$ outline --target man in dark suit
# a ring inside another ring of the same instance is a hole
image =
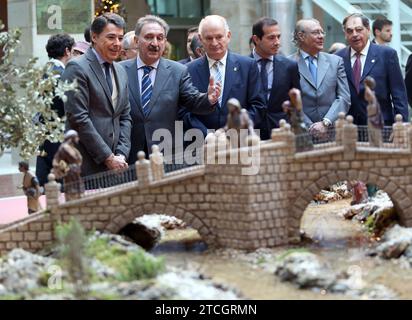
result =
[[[65,110],[67,118],[66,127],[77,131],[80,139],[78,148],[83,157],[82,170],[83,176],[109,170],[124,169],[128,167],[126,160],[130,150],[130,135],[131,125],[130,106],[128,98],[127,76],[123,68],[115,62],[119,55],[124,33],[125,22],[118,14],[107,13],[94,19],[91,28],[92,47],[83,55],[69,62],[63,75],[62,79],[71,81],[76,80],[78,84],[77,91],[67,94],[68,98],[65,104]]]
[[[196,55],[194,53],[191,48],[191,43],[194,36],[198,34],[198,26],[188,29],[187,33],[186,48],[188,56],[187,58],[177,61],[182,64],[186,64],[196,59]]]
[[[212,76],[217,82],[221,83],[222,89],[222,93],[219,99],[219,105],[213,113],[203,116],[195,115],[187,110],[182,110],[180,116],[184,121],[186,129],[196,128],[201,130],[205,137],[208,129],[218,129],[224,127],[226,123],[228,112],[226,104],[230,98],[234,98],[238,99],[242,107],[247,109],[250,117],[255,124],[255,127],[259,127],[264,110],[266,108],[265,99],[263,95],[259,71],[256,61],[249,57],[245,57],[228,51],[228,45],[230,41],[231,34],[225,18],[215,15],[204,17],[199,25],[199,33],[206,55],[193,61],[187,65],[190,74],[194,84],[200,91],[206,90],[209,77]]]
[[[261,139],[270,139],[271,129],[279,127],[279,121],[282,119],[288,120],[282,108],[282,103],[289,99],[288,93],[290,89],[295,88],[300,89],[298,65],[296,61],[291,60],[279,54],[281,32],[277,21],[271,18],[261,18],[252,26],[252,39],[254,44],[254,48],[251,57],[255,59],[258,63],[262,82],[263,89],[267,103],[267,109],[266,116],[263,120],[261,128]]]
[[[73,38],[67,34],[55,34],[50,37],[46,45],[46,50],[48,54],[50,67],[52,73],[59,77],[62,75],[68,62],[72,57],[72,49],[75,43]],[[42,187],[48,180],[48,175],[51,171],[53,158],[60,145],[60,142],[52,142],[46,139],[40,147],[40,153],[36,159],[36,175]],[[60,98],[56,97],[53,100],[52,109],[56,112],[58,117],[61,118],[64,116],[64,106],[63,102]],[[43,122],[41,113],[37,113],[35,121],[42,125]]]
[[[409,55],[405,69],[405,84],[407,92],[408,101],[410,106],[412,106],[412,54],[410,55]]]
[[[392,125],[396,114],[401,114],[404,121],[408,121],[408,108],[406,91],[396,51],[389,47],[374,44],[369,41],[370,29],[369,21],[367,17],[358,13],[347,16],[343,21],[343,27],[346,39],[349,46],[336,53],[344,59],[345,69],[348,79],[351,95],[351,105],[348,113],[354,117],[354,123],[358,125],[367,125],[367,103],[364,98],[364,79],[368,76],[374,77],[376,84],[375,92],[380,105],[386,127]]]
[[[208,114],[214,110],[220,91],[220,86],[214,85],[213,80],[207,81],[207,85],[204,90],[208,93],[200,93],[192,83],[186,67],[179,63],[162,58],[169,27],[165,21],[157,16],[148,15],[138,20],[135,30],[138,52],[138,57],[132,60],[128,60],[121,63],[125,69],[128,76],[129,90],[129,98],[131,106],[131,113],[133,124],[131,137],[132,147],[128,163],[135,163],[137,152],[143,150],[148,154],[151,150],[152,145],[161,141],[154,139],[157,135],[170,132],[170,136],[163,136],[162,145],[166,160],[170,159],[168,152],[175,152],[176,146],[173,142],[175,135],[175,123],[180,105],[197,114]],[[162,129],[163,133],[157,129]]]

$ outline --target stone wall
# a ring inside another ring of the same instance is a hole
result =
[[[0,229],[0,254],[3,254],[15,248],[20,248],[34,252],[51,244],[54,238],[53,225],[49,213],[41,212],[32,215],[15,223],[4,226]]]
[[[140,215],[157,213],[176,216],[197,230],[208,245],[252,250],[256,248],[290,244],[299,241],[299,229],[303,213],[315,194],[330,185],[343,180],[359,180],[375,184],[391,197],[403,225],[412,226],[412,166],[411,147],[412,127],[398,123],[394,125],[395,143],[382,143],[380,148],[374,147],[367,142],[357,142],[357,127],[353,125],[351,116],[345,120],[342,116],[336,124],[336,140],[323,145],[316,145],[309,151],[297,152],[294,135],[289,125],[282,123],[281,128],[273,130],[271,141],[259,142],[253,147],[218,152],[220,142],[226,143],[226,139],[207,140],[212,149],[206,149],[206,164],[166,174],[163,170],[162,157],[160,153],[151,154],[151,161],[145,159],[142,153],[136,163],[138,180],[115,188],[64,203],[59,203],[59,185],[49,177],[50,182],[46,187],[49,213],[36,214],[0,230],[0,251],[3,252],[17,246],[35,250],[50,243],[53,237],[53,226],[60,221],[66,222],[75,216],[87,230],[96,229],[116,233]],[[251,155],[258,169],[257,174],[247,175],[245,169],[251,169],[250,163],[242,161]]]

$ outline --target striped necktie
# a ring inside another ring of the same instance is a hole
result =
[[[148,106],[152,95],[152,91],[153,89],[151,80],[149,75],[153,67],[149,66],[144,66],[143,68],[142,66],[144,73],[142,78],[141,97],[141,103],[143,112],[146,117],[147,115],[149,110]]]
[[[222,85],[222,74],[220,70],[220,66],[222,63],[218,60],[214,62],[213,67],[215,71],[215,75],[214,77],[215,83],[221,83]],[[223,87],[220,95],[218,99],[219,103],[219,107],[223,106],[222,105],[222,99]]]

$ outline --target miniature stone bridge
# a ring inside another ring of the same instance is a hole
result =
[[[59,185],[53,181],[46,186],[49,211],[37,213],[0,229],[0,253],[18,247],[34,251],[52,242],[55,224],[60,221],[69,221],[71,217],[76,217],[86,229],[95,229],[116,233],[140,215],[158,213],[175,216],[195,228],[209,245],[242,249],[254,249],[289,244],[299,241],[300,222],[304,211],[316,193],[328,186],[342,180],[360,180],[375,184],[389,195],[393,202],[403,225],[412,227],[412,129],[409,124],[395,123],[393,127],[393,140],[373,147],[367,142],[358,142],[358,128],[353,124],[350,116],[344,119],[342,115],[335,125],[334,141],[318,144],[303,152],[297,152],[296,145],[297,138],[291,131],[289,125],[282,123],[281,128],[273,130],[272,139],[250,148],[233,149],[217,153],[206,152],[205,164],[165,174],[162,165],[148,160],[139,160],[136,164],[138,180],[75,200],[58,204]],[[229,164],[230,157],[252,155],[258,170],[256,175],[245,175],[245,170],[251,168],[250,164]],[[206,145],[213,148],[213,142]]]

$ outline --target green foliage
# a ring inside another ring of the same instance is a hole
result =
[[[293,253],[297,253],[295,252],[302,253],[306,253],[311,252],[308,249],[304,248],[293,248],[295,249],[291,249],[287,250],[281,254],[276,258],[276,260],[281,261],[283,260],[288,256]]]
[[[163,272],[165,268],[164,260],[161,258],[154,258],[147,254],[142,250],[137,250],[131,254],[129,258],[126,262],[126,272],[122,274],[121,278],[124,280],[135,280],[148,279],[156,277],[159,273]]]
[[[148,254],[142,249],[138,249],[129,251],[117,245],[110,245],[108,239],[99,238],[90,242],[89,243],[86,250],[88,256],[92,256],[94,257],[104,264],[116,270],[119,275],[118,280],[124,281],[128,281],[153,278],[165,269],[165,267],[163,259],[154,258]]]
[[[80,223],[74,218],[67,224],[56,226],[56,235],[59,242],[59,248],[60,256],[63,261],[64,265],[67,269],[69,277],[74,286],[75,292],[75,296],[80,299],[87,297],[90,274],[89,270],[87,268],[85,247],[87,239],[84,229]]]
[[[75,90],[76,83],[70,84],[60,81],[58,76],[52,72],[52,66],[48,64],[41,68],[35,66],[37,58],[30,59],[24,65],[16,63],[15,55],[20,44],[21,31],[17,30],[1,32],[4,28],[0,20],[0,46],[3,50],[3,56],[0,56],[0,157],[5,149],[13,147],[20,147],[20,156],[24,159],[28,159],[36,154],[37,148],[46,139],[54,142],[63,140],[64,120],[58,117],[57,113],[51,109],[54,97],[58,96],[65,101],[66,97],[64,93],[69,90]],[[44,124],[34,125],[32,120],[38,112],[42,114],[44,119]]]

